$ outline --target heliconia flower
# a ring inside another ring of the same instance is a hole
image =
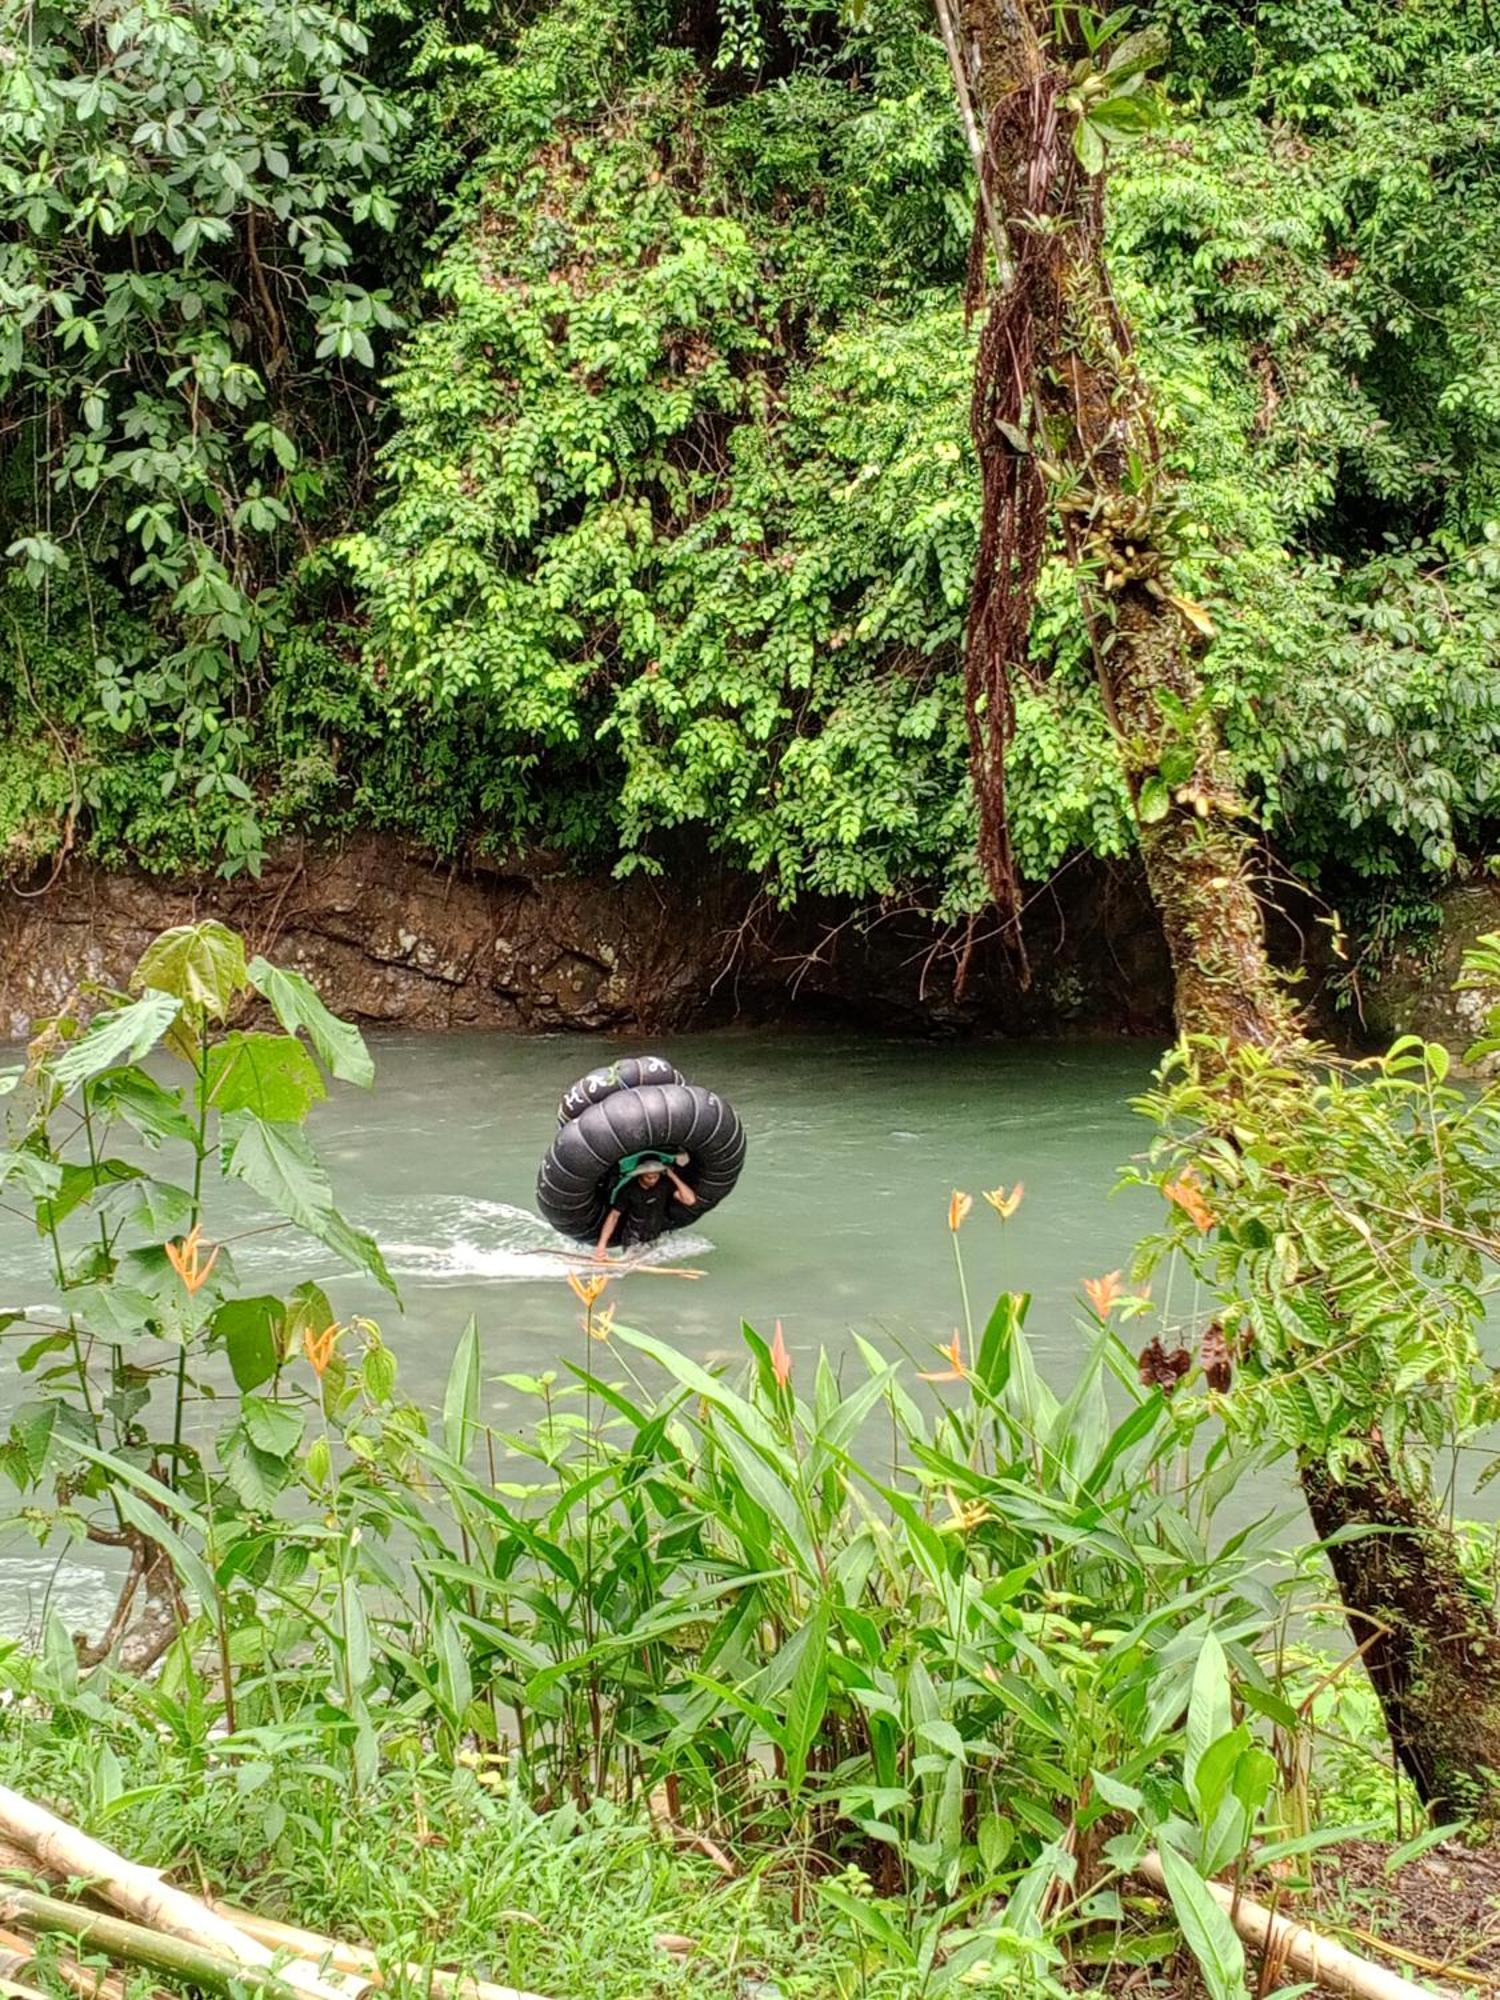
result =
[[[961,1334],[955,1329],[952,1341],[938,1350],[951,1365],[946,1371],[919,1372],[919,1379],[932,1382],[968,1380],[969,1371],[963,1356]]]
[[[584,1323],[591,1338],[601,1341],[608,1341],[614,1332],[615,1306],[611,1303],[596,1314],[591,1313]]]
[[[576,1273],[569,1272],[567,1276],[567,1282],[575,1294],[585,1306],[591,1306],[604,1290],[609,1278],[604,1275],[594,1275],[582,1280]]]
[[[308,1360],[319,1380],[323,1378],[330,1364],[342,1329],[338,1323],[329,1324],[319,1335],[314,1335],[310,1327],[304,1328],[303,1337],[304,1349]]]
[[[1204,1196],[1201,1184],[1194,1170],[1188,1168],[1177,1180],[1163,1184],[1163,1193],[1168,1200],[1182,1209],[1200,1232],[1206,1233],[1215,1226],[1216,1218]]]
[[[1084,1280],[1082,1286],[1084,1293],[1096,1315],[1102,1320],[1108,1319],[1115,1305],[1122,1295],[1121,1271],[1115,1270],[1100,1278]]]
[[[966,1219],[972,1207],[972,1198],[969,1194],[955,1190],[951,1195],[948,1212],[948,1224],[950,1231],[956,1234]]]
[[[773,1339],[770,1350],[770,1358],[775,1380],[779,1388],[786,1389],[791,1381],[793,1362],[785,1343],[781,1323],[778,1319],[775,1325]]]
[[[1016,1213],[1022,1201],[1024,1192],[1024,1184],[1018,1181],[1008,1195],[1002,1186],[984,1192],[984,1198],[1003,1220],[1008,1220]]]
[[[967,1534],[991,1517],[991,1510],[985,1502],[977,1500],[961,1502],[951,1485],[945,1488],[951,1514],[948,1519],[938,1524],[939,1532]]]
[[[205,1261],[200,1262],[200,1247],[201,1225],[195,1224],[189,1234],[179,1242],[164,1245],[165,1254],[188,1292],[194,1295],[207,1281],[219,1254],[217,1245],[211,1250]]]

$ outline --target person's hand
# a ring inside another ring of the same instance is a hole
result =
[[[601,1244],[595,1247],[592,1254],[592,1261],[601,1264],[607,1262],[607,1247]]]
[[[686,1152],[679,1152],[675,1157],[675,1164],[679,1167],[686,1167],[690,1162],[690,1155]]]

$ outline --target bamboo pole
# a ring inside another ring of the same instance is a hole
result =
[[[53,1962],[52,1969],[83,2000],[124,2000],[124,1981],[117,1973],[100,1971],[86,1965],[78,1958],[60,1957]],[[24,1971],[34,1963],[35,1955],[30,1941],[16,1932],[0,1929],[0,1971]]]
[[[1208,1880],[1204,1885],[1245,1941],[1264,1953],[1267,1949],[1304,1979],[1335,1991],[1357,1996],[1357,2000],[1432,2000],[1431,1992],[1391,1970],[1362,1958],[1343,1946],[1290,1919],[1276,1915],[1261,1904],[1218,1881]],[[1137,1866],[1137,1872],[1157,1890],[1167,1890],[1160,1858],[1151,1852]]]
[[[272,1949],[289,1949],[316,1963],[326,1962],[341,1972],[365,1975],[373,1984],[384,1985],[386,1976],[376,1953],[369,1946],[333,1939],[217,1901],[212,1906],[242,1931]],[[541,1996],[436,1968],[406,1962],[391,1969],[403,1982],[418,1985],[447,2000],[541,2000]]]
[[[94,1885],[100,1897],[151,1929],[184,1941],[214,1961],[231,1961],[266,1983],[274,1954],[192,1896],[163,1881],[155,1871],[128,1860],[10,1788],[0,1784],[0,1832],[65,1880],[78,1879]],[[351,2000],[345,1988],[323,1980],[310,1965],[293,1961],[274,1977],[276,1991],[289,1986],[316,2000]],[[4,1892],[7,1902],[31,1892]]]
[[[272,2000],[293,2000],[294,1991],[283,1974],[269,1970],[270,1953],[264,1965],[217,1954],[197,1942],[24,1889],[0,1887],[0,1916],[38,1933],[69,1936],[82,1948],[94,1950],[105,1956],[227,1993],[237,1986]]]

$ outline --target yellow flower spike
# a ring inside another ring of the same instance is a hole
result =
[[[604,1342],[609,1340],[614,1330],[615,1307],[612,1303],[596,1314],[590,1314],[584,1323],[585,1327],[591,1338]]]
[[[592,1305],[606,1287],[608,1280],[606,1275],[595,1275],[583,1280],[575,1273],[570,1272],[567,1277],[568,1284],[578,1298],[586,1307]]]
[[[1009,1220],[1016,1212],[1021,1204],[1024,1193],[1024,1184],[1018,1181],[1008,1195],[1002,1186],[984,1192],[984,1198],[1000,1217],[1003,1220]]]
[[[1100,1320],[1107,1320],[1122,1294],[1121,1271],[1115,1270],[1100,1278],[1083,1280],[1082,1288],[1091,1307]]]
[[[774,1335],[770,1350],[770,1358],[774,1377],[778,1387],[784,1389],[788,1387],[792,1373],[792,1358],[785,1344],[781,1322],[778,1320],[775,1325]]]
[[[317,1378],[321,1381],[330,1365],[342,1328],[334,1321],[318,1335],[313,1334],[310,1328],[304,1328],[303,1340],[306,1356]]]
[[[1200,1233],[1206,1233],[1215,1226],[1216,1217],[1205,1198],[1201,1183],[1195,1171],[1189,1167],[1177,1180],[1163,1184],[1162,1191],[1167,1200],[1182,1209]]]
[[[972,1198],[969,1194],[955,1190],[951,1196],[948,1211],[948,1224],[950,1231],[956,1234],[966,1219],[972,1207]]]
[[[219,1251],[218,1245],[213,1247],[205,1261],[200,1261],[201,1225],[195,1224],[189,1234],[179,1242],[170,1242],[164,1245],[165,1254],[189,1294],[196,1294],[207,1281],[215,1265]]]
[[[956,1329],[952,1341],[938,1350],[951,1366],[944,1371],[919,1372],[919,1379],[932,1382],[960,1381],[968,1379],[969,1371],[964,1359],[962,1349],[962,1337]]]

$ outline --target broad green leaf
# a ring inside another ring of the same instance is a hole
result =
[[[64,1295],[64,1308],[87,1330],[107,1342],[121,1344],[142,1338],[156,1330],[161,1314],[160,1304],[145,1293],[121,1282],[116,1281],[80,1287]]]
[[[258,1388],[273,1378],[281,1361],[281,1341],[288,1311],[281,1300],[267,1296],[228,1300],[215,1311],[210,1322],[212,1337],[224,1346],[237,1387],[244,1393]]]
[[[1077,122],[1074,132],[1074,150],[1079,161],[1089,175],[1098,174],[1104,167],[1106,156],[1104,140],[1100,133],[1088,118],[1082,117]]]
[[[250,981],[271,1006],[283,1028],[295,1035],[300,1030],[307,1033],[318,1055],[334,1077],[366,1088],[374,1081],[374,1065],[358,1029],[330,1013],[309,980],[297,972],[273,966],[262,957],[255,958],[247,969]]]
[[[335,1209],[327,1176],[298,1128],[266,1121],[249,1111],[236,1111],[223,1118],[223,1171],[245,1183],[277,1212],[297,1224],[352,1267],[364,1269],[393,1294],[397,1291],[374,1240],[351,1226]]]
[[[180,1012],[181,999],[165,991],[154,991],[129,1004],[98,1014],[81,1038],[46,1063],[47,1071],[62,1088],[71,1090],[123,1060],[134,1063],[159,1041]]]
[[[1105,67],[1105,73],[1116,82],[1166,61],[1170,48],[1169,36],[1159,25],[1153,24],[1128,35],[1117,45]]]
[[[334,1202],[326,1174],[305,1138],[295,1128],[268,1123],[250,1111],[229,1114],[223,1125],[224,1146],[223,1167],[225,1173],[246,1183],[279,1213],[315,1235]]]
[[[450,1616],[440,1616],[437,1629],[439,1677],[451,1727],[461,1729],[473,1696],[472,1679],[456,1620]]]
[[[1014,1341],[1025,1316],[1027,1301],[1022,1295],[1003,1291],[998,1297],[981,1336],[975,1362],[975,1375],[991,1396],[1000,1396],[1009,1377],[1012,1362]]]
[[[227,1036],[209,1052],[207,1068],[209,1102],[222,1114],[248,1110],[268,1122],[300,1124],[313,1103],[327,1096],[323,1079],[307,1050],[295,1036],[236,1032]]]
[[[1145,779],[1141,785],[1137,800],[1137,815],[1143,824],[1153,824],[1165,818],[1170,806],[1170,793],[1164,779],[1154,775]]]
[[[310,1331],[314,1336],[319,1335],[337,1319],[324,1289],[312,1281],[305,1281],[294,1288],[287,1298],[287,1315],[283,1351],[289,1354],[299,1345],[305,1333]]]
[[[825,1602],[820,1602],[813,1616],[791,1643],[800,1648],[786,1699],[783,1746],[788,1792],[794,1799],[800,1794],[806,1774],[808,1756],[821,1728],[827,1704],[828,1630],[828,1610]]]
[[[62,1166],[55,1194],[37,1206],[37,1229],[43,1233],[61,1224],[63,1220],[101,1188],[109,1188],[144,1178],[142,1169],[122,1160],[108,1159],[88,1164],[67,1163]]]
[[[243,1506],[255,1513],[269,1513],[290,1482],[293,1469],[284,1457],[258,1447],[246,1435],[237,1434],[225,1460],[225,1473],[233,1490]]]
[[[105,1192],[96,1205],[96,1212],[113,1224],[118,1223],[164,1244],[185,1235],[191,1227],[194,1208],[193,1197],[188,1189],[150,1178],[126,1181]]]
[[[368,1624],[357,1584],[353,1579],[345,1579],[341,1589],[341,1616],[351,1684],[357,1689],[363,1686],[369,1677],[371,1666],[371,1650]]]
[[[275,1458],[284,1459],[290,1456],[301,1442],[305,1427],[305,1417],[295,1406],[248,1393],[242,1402],[242,1420],[247,1437],[259,1450]]]
[[[365,1391],[371,1402],[379,1406],[387,1404],[394,1393],[397,1377],[397,1364],[394,1354],[382,1343],[371,1347],[364,1357],[361,1374]]]
[[[1229,1789],[1238,1760],[1250,1746],[1251,1738],[1248,1726],[1241,1724],[1207,1746],[1198,1757],[1189,1782],[1201,1826],[1210,1825]]]
[[[1212,2000],[1246,2000],[1244,1949],[1229,1919],[1190,1863],[1165,1841],[1158,1849],[1168,1892],[1186,1942],[1199,1966]]]
[[[1196,1773],[1200,1762],[1210,1747],[1229,1733],[1233,1726],[1230,1685],[1227,1661],[1221,1643],[1211,1628],[1202,1641],[1194,1671],[1188,1707],[1184,1777],[1190,1792],[1195,1792]]]
[[[44,1154],[23,1148],[13,1151],[0,1151],[0,1186],[16,1181],[34,1201],[45,1200],[56,1192],[62,1180],[62,1168],[57,1162]]]
[[[106,1118],[120,1118],[152,1144],[171,1139],[191,1143],[195,1129],[184,1108],[180,1091],[163,1087],[145,1070],[132,1066],[112,1069],[93,1079],[87,1087],[87,1098],[92,1114]]]
[[[480,1367],[480,1344],[476,1319],[471,1316],[461,1334],[450,1367],[444,1396],[443,1415],[444,1446],[449,1457],[461,1465],[466,1459],[479,1423],[481,1382]]]
[[[375,1239],[367,1233],[352,1226],[336,1211],[330,1210],[316,1233],[319,1239],[349,1267],[364,1270],[394,1297],[400,1298],[398,1289]]]
[[[175,996],[180,1003],[203,1009],[217,1020],[225,1020],[236,997],[246,991],[249,983],[243,939],[212,918],[198,924],[173,928],[160,935],[141,957],[132,976],[131,989],[146,988]]]
[[[51,1443],[57,1424],[60,1406],[55,1401],[25,1401],[14,1409],[9,1426],[9,1448],[5,1462],[16,1484],[24,1487],[40,1478],[45,1469]]]

